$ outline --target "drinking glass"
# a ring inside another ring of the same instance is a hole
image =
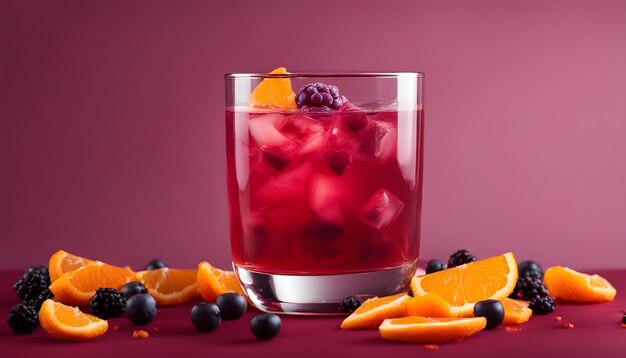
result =
[[[409,280],[415,271],[419,250],[422,184],[423,130],[423,73],[295,73],[277,74],[226,74],[226,112],[227,176],[230,239],[234,270],[244,290],[254,304],[262,311],[298,314],[338,314],[341,301],[348,296],[362,298],[395,294],[407,289]],[[299,108],[248,107],[250,95],[260,82],[289,80],[294,89],[319,84],[335,86],[341,95],[341,106],[336,108],[303,106]]]

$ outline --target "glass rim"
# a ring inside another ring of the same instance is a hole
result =
[[[332,77],[339,78],[424,78],[424,72],[327,72],[297,72],[295,73],[279,74],[257,73],[228,73],[223,76],[227,79],[234,79],[247,78],[251,79],[256,78],[260,79],[269,78],[328,78]]]

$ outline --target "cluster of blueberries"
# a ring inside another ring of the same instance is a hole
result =
[[[153,321],[157,313],[157,303],[142,283],[137,281],[126,283],[120,291],[113,288],[99,288],[94,295],[90,304],[90,310],[93,315],[103,319],[119,317],[125,314],[134,325],[146,325]],[[45,300],[54,296],[49,290],[50,281],[47,266],[35,266],[28,269],[14,285],[14,290],[24,303],[13,306],[7,318],[7,323],[16,334],[25,334],[33,332],[39,324],[38,311]],[[235,293],[226,293],[218,296],[215,303],[198,303],[191,309],[191,322],[198,331],[205,332],[213,331],[219,327],[222,320],[236,320],[242,317],[247,309],[247,300],[242,296]],[[251,320],[250,327],[254,336],[262,340],[267,340],[276,336],[279,332],[282,324],[279,316],[274,314],[258,314]],[[145,270],[152,270],[167,267],[162,260],[152,260],[146,266]]]

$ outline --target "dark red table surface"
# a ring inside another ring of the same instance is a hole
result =
[[[516,332],[506,332],[502,326],[490,331],[483,331],[465,340],[440,345],[438,350],[426,350],[423,345],[391,342],[381,338],[377,330],[363,331],[343,331],[339,329],[341,317],[306,317],[282,316],[283,326],[279,336],[269,341],[257,341],[249,331],[249,321],[257,312],[251,310],[239,321],[224,321],[218,330],[210,333],[198,333],[191,324],[189,316],[191,305],[159,309],[156,319],[149,325],[143,328],[151,334],[148,339],[132,339],[134,328],[125,317],[109,320],[109,326],[119,326],[117,332],[111,329],[103,336],[93,341],[76,343],[59,341],[51,337],[40,327],[30,335],[20,336],[13,334],[5,322],[0,323],[0,356],[7,357],[121,357],[133,356],[152,357],[270,357],[274,356],[323,357],[473,357],[599,357],[626,357],[626,329],[620,327],[619,322],[626,307],[626,270],[596,271],[607,279],[619,290],[615,301],[609,303],[580,305],[558,302],[556,313],[546,316],[534,316]],[[12,290],[12,284],[21,274],[15,271],[0,271],[0,306],[3,316],[7,314],[11,306],[19,302]],[[561,324],[571,322],[575,325],[575,329],[562,329]],[[561,322],[553,321],[556,315],[563,317]]]

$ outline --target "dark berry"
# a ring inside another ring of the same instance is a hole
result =
[[[164,268],[168,267],[167,266],[164,262],[158,259],[153,259],[155,260],[152,260],[146,265],[145,270],[154,270]]]
[[[320,83],[312,83],[301,88],[298,92],[295,97],[298,108],[309,107],[329,108],[335,110],[341,108],[343,101],[337,87]]]
[[[517,281],[514,289],[510,297],[512,298],[524,300],[531,300],[536,297],[548,297],[548,292],[539,273],[534,271],[526,271],[523,276],[520,276]]]
[[[476,261],[478,259],[467,250],[463,249],[458,251],[451,255],[450,259],[449,259],[447,267],[451,268]]]
[[[447,268],[446,264],[443,262],[439,260],[430,260],[427,265],[426,269],[426,273],[428,274],[436,272],[441,271]]]
[[[91,314],[104,319],[121,316],[125,312],[127,300],[114,288],[98,288],[92,299],[90,305]]]
[[[17,334],[26,334],[30,333],[36,329],[39,323],[38,313],[34,308],[23,304],[18,304],[12,307],[6,319],[8,324],[13,331]]]
[[[353,312],[361,306],[361,301],[352,296],[349,296],[345,298],[343,300],[338,311],[346,313],[351,313]]]
[[[221,323],[221,313],[220,309],[217,304],[211,303],[201,303],[193,306],[191,313],[191,319],[192,323],[198,331],[203,332],[209,332],[213,331],[219,327]]]
[[[250,323],[250,328],[253,334],[257,339],[264,340],[268,340],[276,336],[279,332],[282,324],[281,320],[279,316],[275,314],[259,314],[252,319]]]
[[[29,268],[23,275],[13,286],[13,289],[21,300],[26,301],[36,299],[43,291],[49,287],[50,283],[50,279],[48,274],[38,269]]]
[[[137,294],[144,294],[148,293],[148,292],[145,286],[140,282],[136,281],[132,281],[125,284],[123,288],[120,291],[121,295],[126,299],[128,299],[133,296]]]
[[[534,297],[530,302],[529,307],[533,312],[534,314],[538,314],[543,315],[551,313],[555,311],[556,307],[555,301],[550,297]]]
[[[236,293],[226,293],[217,297],[215,302],[219,308],[221,313],[222,320],[236,320],[242,317],[246,311],[247,307],[247,303],[246,299],[242,296]]]
[[[625,313],[622,317],[621,322],[622,324],[626,325],[626,315]]]
[[[320,160],[326,163],[330,169],[333,173],[339,176],[343,175],[348,170],[352,163],[352,156],[348,152],[341,150],[327,150],[320,153]]]
[[[541,266],[537,263],[533,261],[524,261],[518,265],[518,272],[520,277],[527,273],[528,272],[533,272],[539,275],[540,278],[544,277],[543,276],[543,270]]]
[[[348,112],[343,114],[343,119],[346,126],[349,129],[355,132],[357,132],[368,126],[369,120],[367,115],[363,113],[352,113]]]
[[[153,297],[148,294],[136,294],[126,301],[126,315],[133,324],[138,325],[147,325],[155,318],[157,311],[157,304]]]
[[[504,319],[505,312],[502,303],[496,300],[488,299],[489,300],[478,301],[474,306],[473,312],[475,317],[485,317],[487,321],[486,329],[492,329],[500,325]]]
[[[54,294],[47,288],[41,292],[36,298],[30,300],[24,301],[24,304],[32,307],[38,312],[41,307],[41,306],[45,300],[54,298]]]
[[[288,167],[291,162],[287,156],[280,148],[276,147],[270,147],[263,150],[261,154],[261,157],[265,162],[278,171],[281,171]]]

